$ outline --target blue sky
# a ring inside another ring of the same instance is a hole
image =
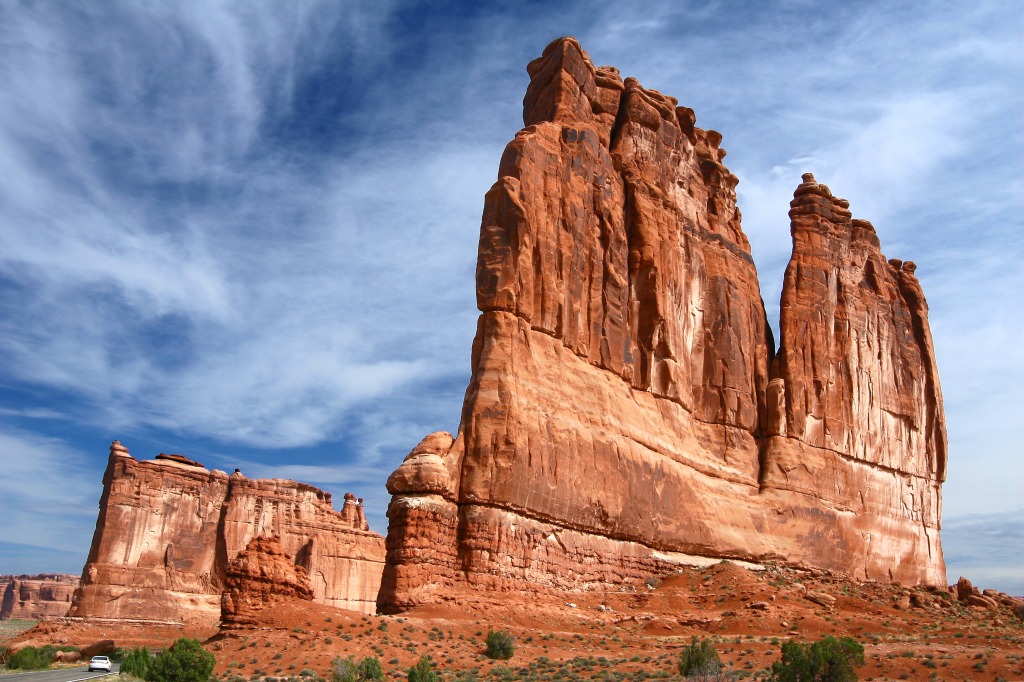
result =
[[[425,433],[457,429],[476,318],[473,275],[483,195],[495,178],[502,149],[520,127],[527,63],[558,35],[576,35],[597,64],[608,64],[696,110],[698,126],[722,131],[770,318],[776,328],[779,293],[791,246],[786,210],[801,173],[810,171],[877,228],[886,256],[914,260],[928,299],[946,406],[950,451],[943,537],[951,582],[963,573],[979,584],[1024,594],[1024,466],[1018,433],[1024,421],[1024,267],[1024,134],[1019,113],[1024,109],[1024,9],[1016,2],[687,2],[536,2],[52,2],[0,2],[0,517],[0,573],[81,570],[91,538],[108,444],[117,437],[140,459],[177,451],[218,469],[300,480],[365,497],[372,527],[386,531],[384,479]]]

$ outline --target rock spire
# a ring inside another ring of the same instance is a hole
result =
[[[870,223],[852,218],[847,204],[807,174],[795,194],[790,213],[794,248],[782,295],[781,349],[777,355],[736,201],[736,178],[723,164],[722,135],[696,127],[693,111],[609,67],[595,67],[575,39],[562,37],[527,67],[531,80],[524,102],[524,127],[507,146],[484,204],[477,268],[478,325],[459,433],[429,434],[391,476],[387,559],[378,605],[387,612],[430,601],[458,585],[490,589],[580,588],[617,583],[675,567],[693,554],[841,570],[856,577],[943,585],[945,578],[938,529],[946,453],[942,404],[923,296],[911,262],[885,261]]]

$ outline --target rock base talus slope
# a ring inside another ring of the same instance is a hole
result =
[[[575,39],[554,41],[528,68],[531,79],[524,102],[524,126],[502,155],[497,180],[485,197],[477,269],[478,325],[459,433],[428,435],[390,477],[388,556],[378,604],[392,611],[437,598],[446,586],[473,585],[494,589],[580,588],[619,582],[669,568],[689,554],[754,560],[778,560],[911,583],[945,581],[938,541],[938,495],[944,455],[941,402],[920,289],[905,265],[895,275],[877,252],[868,261],[897,283],[881,294],[848,293],[835,318],[810,331],[785,317],[789,300],[808,316],[820,315],[833,290],[804,286],[810,270],[794,264],[783,299],[783,352],[778,359],[761,300],[757,276],[736,204],[736,179],[725,166],[720,134],[696,128],[693,111],[609,67],[595,67]],[[804,184],[793,203],[794,258],[819,259],[851,277],[864,262],[863,221],[822,221],[821,197]],[[859,363],[873,378],[817,384],[826,364],[839,362],[883,327],[894,336],[876,349],[893,357]],[[822,441],[814,420],[854,401],[853,412]],[[824,327],[871,310],[848,344]],[[913,374],[914,396],[894,405],[905,378],[891,379],[892,370]],[[867,408],[863,401],[875,378],[893,389]],[[817,334],[807,357],[791,340]],[[818,235],[827,228],[836,231],[836,245]]]
[[[0,605],[0,619],[23,619],[42,620],[64,617],[70,608],[72,596],[79,582],[79,576],[66,574],[40,574],[34,575],[0,576],[0,594],[2,598]]]
[[[372,613],[385,557],[383,538],[369,530],[359,501],[349,494],[341,511],[333,510],[331,495],[310,485],[279,479],[249,479],[237,471],[233,474],[205,468],[178,455],[143,462],[133,458],[117,440],[111,447],[92,547],[69,616],[181,621],[197,620],[218,621],[227,567],[255,536],[276,536],[283,550],[306,570],[315,602]]]

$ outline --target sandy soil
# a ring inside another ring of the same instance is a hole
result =
[[[671,678],[676,675],[679,652],[694,636],[712,638],[721,657],[737,679],[753,679],[779,657],[779,645],[790,638],[811,643],[825,635],[852,636],[864,645],[866,662],[858,671],[861,680],[1024,680],[1024,626],[1005,605],[996,611],[964,607],[939,590],[853,581],[826,573],[774,568],[755,572],[727,562],[704,568],[692,568],[617,591],[562,594],[511,593],[499,595],[466,592],[449,594],[447,602],[392,616],[371,616],[306,602],[285,602],[266,610],[259,627],[219,632],[216,624],[187,626],[49,621],[16,637],[82,645],[109,636],[122,647],[143,645],[161,649],[180,635],[202,638],[218,660],[215,673],[222,678],[296,677],[303,674],[329,677],[332,659],[339,656],[378,656],[388,677],[405,679],[408,667],[427,653],[446,679],[539,680]],[[484,639],[489,628],[506,630],[516,638],[516,653],[510,661],[492,661],[484,656]],[[811,600],[822,593],[836,600],[830,607]]]

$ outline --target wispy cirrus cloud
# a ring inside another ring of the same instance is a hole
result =
[[[423,220],[421,205],[431,203],[451,219],[451,185],[428,197],[467,157],[442,158],[436,150],[424,149],[429,165],[405,172],[406,201],[395,202],[383,192],[409,164],[388,146],[336,156],[300,147],[281,126],[296,115],[299,95],[325,56],[346,61],[353,81],[368,77],[381,53],[373,36],[388,13],[334,12],[324,3],[279,16],[216,3],[150,9],[116,6],[77,14],[43,9],[18,15],[9,33],[20,38],[25,54],[6,62],[14,80],[3,105],[12,113],[0,133],[15,172],[2,191],[7,204],[3,269],[16,291],[7,300],[22,312],[0,340],[18,378],[82,394],[118,425],[145,423],[263,446],[300,446],[338,433],[340,412],[440,374],[436,357],[418,347],[421,340],[440,350],[436,332],[415,330],[422,306],[401,306],[408,288],[435,286],[448,293],[447,278],[472,272],[468,249],[457,259],[435,246],[454,226]],[[77,48],[74,39],[83,30],[99,30],[111,41]],[[40,74],[64,100],[59,107],[33,87]],[[418,221],[423,237],[410,243],[408,229],[384,228],[388,218],[400,227]],[[336,117],[351,116],[359,102],[339,101],[332,109]],[[404,316],[411,326],[396,339],[393,320]],[[333,40],[353,31],[359,33],[340,50]],[[450,308],[436,315],[451,326]],[[98,69],[95,76],[82,73],[86,63]],[[468,287],[457,303],[472,300]],[[57,173],[52,161],[67,162]]]
[[[4,502],[4,522],[0,528],[0,545],[20,548],[16,554],[20,556],[28,547],[45,554],[59,549],[61,565],[50,569],[79,572],[87,554],[95,522],[98,499],[94,493],[96,485],[102,475],[102,467],[61,439],[42,436],[3,424],[0,435],[0,497]],[[30,569],[11,564],[6,551],[0,550],[0,573],[17,574]]]
[[[1011,425],[1024,398],[1024,365],[1014,341],[1024,329],[1015,292],[1021,290],[1022,141],[1020,15],[1011,2],[977,2],[951,13],[944,2],[877,1],[821,8],[797,0],[772,4],[652,2],[640,13],[624,3],[568,3],[555,8],[344,3],[8,4],[0,6],[0,393],[24,448],[34,419],[139,439],[195,445],[227,463],[240,448],[247,475],[291,474],[315,484],[359,484],[376,519],[384,513],[383,477],[427,431],[457,428],[475,322],[474,267],[481,206],[503,146],[520,126],[526,63],[557,35],[575,34],[597,63],[610,64],[696,109],[699,125],[723,131],[770,318],[774,318],[790,245],[786,211],[801,172],[811,171],[876,225],[886,254],[916,261],[929,301],[946,398],[952,451],[945,507],[952,514],[1003,509],[1015,500],[1022,473]],[[274,469],[286,458],[299,469]]]

